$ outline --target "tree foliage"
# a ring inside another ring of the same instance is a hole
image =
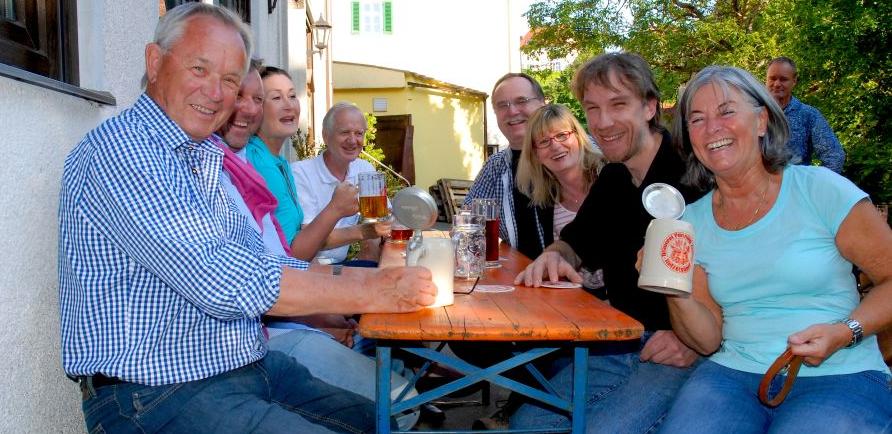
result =
[[[732,65],[748,70],[759,78],[763,78],[768,60],[781,54],[793,58],[799,64],[800,80],[793,94],[822,111],[848,152],[845,174],[878,201],[892,201],[892,124],[885,122],[892,111],[892,2],[872,0],[543,0],[532,4],[527,16],[533,36],[524,49],[527,53],[555,59],[576,56],[578,63],[605,51],[619,49],[638,53],[651,64],[665,101],[675,101],[677,88],[703,67],[712,64]],[[531,71],[543,84],[552,99],[578,109],[568,89],[573,68],[569,71]]]

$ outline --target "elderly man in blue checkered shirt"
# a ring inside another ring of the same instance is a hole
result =
[[[223,153],[209,138],[231,115],[241,80],[247,72],[251,49],[250,34],[238,17],[225,9],[201,3],[190,3],[170,10],[158,23],[154,41],[146,46],[146,93],[131,107],[91,131],[66,159],[60,200],[59,267],[63,367],[68,375],[80,382],[88,432],[370,432],[375,429],[373,402],[318,380],[292,358],[268,349],[260,324],[260,315],[293,316],[320,313],[391,312],[414,311],[433,302],[435,289],[425,269],[345,270],[343,277],[308,271],[306,262],[266,253],[261,239],[227,197],[219,182]]]

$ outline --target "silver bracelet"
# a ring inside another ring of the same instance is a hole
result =
[[[863,328],[860,322],[856,320],[851,318],[846,318],[848,319],[839,320],[834,323],[843,323],[849,328],[852,333],[852,338],[846,348],[850,348],[855,346],[860,343],[863,338]]]
[[[337,276],[341,275],[342,273],[343,265],[339,264],[336,264],[332,265],[332,275]]]

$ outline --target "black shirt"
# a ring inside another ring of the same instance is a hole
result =
[[[646,228],[652,219],[642,205],[642,191],[652,183],[662,182],[678,188],[688,204],[698,199],[703,194],[680,184],[680,179],[685,171],[685,163],[673,146],[668,133],[664,131],[661,145],[641,185],[636,187],[629,169],[622,163],[612,163],[605,166],[590,190],[575,219],[562,230],[560,238],[569,244],[582,260],[583,265],[592,270],[603,268],[605,285],[608,298],[612,306],[642,322],[646,330],[664,330],[671,329],[665,295],[640,289],[637,285],[638,274],[634,266],[638,250],[643,246]]]
[[[539,207],[532,206],[530,198],[519,191],[515,183],[515,187],[512,191],[513,196],[515,220],[517,231],[517,244],[516,249],[528,257],[534,259],[540,255],[545,247],[553,243],[553,206]],[[516,179],[521,151],[512,149],[512,178]],[[540,240],[540,231],[542,236]]]

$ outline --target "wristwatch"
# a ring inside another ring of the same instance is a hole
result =
[[[335,264],[333,265],[332,266],[332,275],[338,276],[342,274],[343,265],[339,264]]]
[[[836,321],[836,323],[840,323],[844,324],[849,328],[852,333],[852,338],[846,348],[850,348],[855,346],[860,343],[863,337],[863,328],[860,322],[856,320],[851,318]]]

